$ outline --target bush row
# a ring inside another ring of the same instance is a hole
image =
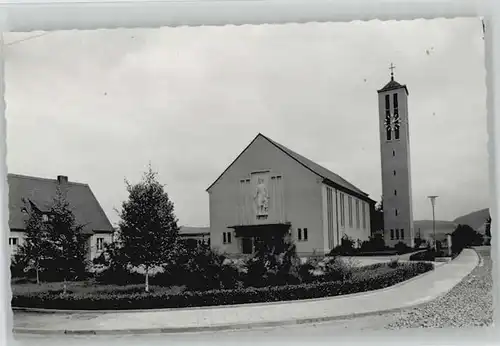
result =
[[[69,310],[95,310],[128,309],[173,308],[210,306],[251,303],[285,301],[326,297],[363,292],[387,287],[409,279],[433,269],[433,264],[417,262],[400,265],[391,271],[371,276],[356,275],[344,281],[322,282],[283,286],[252,288],[224,289],[205,291],[187,291],[175,293],[169,293],[160,291],[147,293],[141,292],[128,293],[120,292],[94,292],[85,294],[79,293],[68,293],[64,295],[60,292],[37,292],[21,294],[13,294],[12,307],[24,307]]]
[[[404,254],[414,251],[415,249],[402,242],[397,243],[392,247],[386,246],[385,242],[382,236],[380,235],[371,236],[368,241],[355,241],[346,235],[345,234],[341,240],[341,244],[331,250],[330,255],[359,256],[374,256]],[[421,244],[418,244],[417,248]]]
[[[438,257],[448,257],[447,253],[446,252],[441,250],[437,251],[433,249],[427,249],[427,250],[411,255],[409,259],[411,261],[434,261]],[[453,259],[460,254],[462,250],[458,251],[460,252],[453,252],[451,256],[452,260]]]
[[[435,250],[431,249],[430,249],[411,255],[409,259],[411,261],[435,261],[435,259],[438,255],[438,254]]]

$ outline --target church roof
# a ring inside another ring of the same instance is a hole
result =
[[[357,195],[361,198],[375,202],[369,198],[367,193],[364,192],[343,178],[324,167],[280,144],[259,133],[251,143],[246,147],[248,148],[257,138],[261,137],[265,139],[296,161],[334,186],[341,189],[346,190],[353,194]],[[206,190],[208,191],[222,176],[226,172],[224,171],[218,179]],[[240,155],[246,150],[245,149]],[[232,164],[226,169],[227,170]]]
[[[8,174],[9,196],[9,227],[13,230],[23,230],[25,227],[25,220],[27,216],[22,210],[23,206],[23,198],[28,200],[38,209],[43,212],[48,211],[60,183],[57,179],[50,179],[13,174]],[[83,225],[83,232],[86,234],[91,234],[96,231],[113,233],[114,230],[110,222],[89,186],[86,184],[65,181],[67,199],[75,217],[77,223]]]
[[[402,88],[406,89],[405,90],[407,95],[409,94],[406,85],[402,85],[396,81],[392,78],[391,79],[382,89],[378,90],[378,93],[394,90]]]

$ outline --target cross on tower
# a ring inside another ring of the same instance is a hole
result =
[[[392,62],[389,69],[391,70],[391,80],[394,80],[394,75],[393,71],[395,68],[395,67]]]

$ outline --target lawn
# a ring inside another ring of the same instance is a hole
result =
[[[67,282],[67,293],[81,294],[86,295],[104,293],[120,293],[125,294],[140,293],[144,291],[144,284],[124,285],[105,285],[97,283],[91,279],[87,281]],[[55,293],[62,292],[64,283],[62,282],[43,282],[39,285],[34,282],[27,282],[19,283],[13,282],[11,285],[13,295],[23,295],[37,293],[48,292]],[[150,292],[166,294],[180,294],[185,288],[177,286],[171,287],[166,287],[151,285],[149,286]]]

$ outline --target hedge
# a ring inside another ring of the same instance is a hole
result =
[[[186,291],[178,293],[154,292],[147,293],[143,292],[126,293],[120,292],[110,293],[104,292],[84,294],[80,293],[68,293],[64,295],[60,292],[45,292],[22,294],[14,294],[12,300],[12,307],[39,308],[69,310],[112,310],[195,307],[267,302],[287,301],[303,299],[308,299],[356,293],[379,289],[391,286],[433,269],[433,265],[429,263],[417,262],[400,265],[392,271],[372,276],[357,276],[345,281],[325,282],[273,287],[234,289],[203,291]]]
[[[414,254],[408,259],[411,261],[434,261],[438,257],[450,257],[443,251],[436,251],[432,249],[428,249],[428,250]],[[453,253],[451,257],[453,260],[460,252],[458,253]]]

